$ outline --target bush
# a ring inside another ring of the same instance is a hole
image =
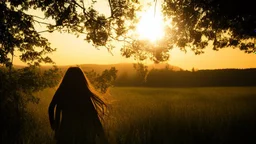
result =
[[[107,69],[103,71],[101,75],[96,73],[94,70],[88,71],[90,72],[85,72],[86,75],[95,89],[102,93],[106,93],[109,87],[113,86],[114,81],[116,80],[117,74],[118,71],[114,68],[116,67],[111,67],[108,71]]]
[[[31,129],[33,127],[33,123],[32,118],[26,110],[26,107],[29,102],[38,103],[39,99],[34,96],[34,93],[38,92],[46,88],[55,86],[59,83],[60,77],[60,72],[58,68],[54,67],[48,70],[41,70],[40,67],[34,66],[30,66],[25,68],[17,69],[8,69],[4,67],[0,67],[0,101],[1,123],[1,143],[23,143],[28,138],[24,137],[30,135],[26,132],[30,132],[26,129],[30,129],[26,123],[30,122]]]

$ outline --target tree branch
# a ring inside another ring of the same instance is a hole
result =
[[[155,1],[154,12],[154,18],[156,14],[156,12],[157,0],[153,0]]]
[[[110,38],[117,41],[121,42],[125,42],[131,44],[133,43],[131,42],[126,40],[126,38],[122,39],[114,38],[113,36],[109,35]],[[134,39],[129,38],[132,40]]]
[[[74,0],[71,1],[77,6],[83,10],[84,15],[88,16],[88,13],[87,15],[86,10],[84,6],[84,2],[82,7],[80,4],[79,4]]]
[[[50,25],[54,25],[49,23],[36,20],[33,19],[33,21],[39,23],[39,24]]]
[[[52,33],[54,31],[52,30],[42,30],[44,31],[40,31],[36,33],[42,33],[47,32]]]
[[[111,4],[111,0],[108,0],[108,1],[110,8],[111,12],[111,16],[110,16],[112,19],[113,15],[113,8]]]
[[[28,14],[26,14],[26,15],[34,17],[39,19],[44,20],[47,18],[45,17],[43,18],[39,16]]]
[[[87,19],[91,17],[90,16],[86,11],[86,9],[83,2],[83,6],[82,6],[79,4],[74,0],[72,0],[73,4],[74,4],[80,8],[81,8],[85,16],[87,16]],[[98,21],[93,18],[92,19],[92,20],[96,22]]]
[[[106,46],[103,47],[107,48],[108,51],[113,57],[114,55],[111,50],[112,49],[111,46],[104,45]]]
[[[85,9],[85,7],[84,0],[81,1],[83,5],[83,9]]]

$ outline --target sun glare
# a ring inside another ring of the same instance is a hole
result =
[[[164,36],[164,23],[163,18],[161,14],[160,9],[157,8],[155,13],[154,8],[155,7],[151,7],[151,8],[144,12],[141,12],[139,15],[141,18],[137,26],[136,32],[137,31],[140,40],[141,39],[147,39],[151,41],[152,42],[154,42],[160,39]]]

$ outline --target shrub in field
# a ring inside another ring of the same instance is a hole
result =
[[[117,76],[117,72],[118,72],[115,67],[111,67],[109,70],[107,69],[102,72],[101,75],[96,73],[94,70],[88,71],[90,72],[85,72],[86,75],[95,89],[102,93],[106,93],[109,87],[113,86],[113,82],[114,82]]]
[[[35,93],[40,91],[46,88],[56,86],[59,82],[60,78],[60,74],[59,69],[55,67],[51,69],[42,71],[38,66],[32,66],[19,69],[8,69],[4,67],[0,68],[0,96],[1,128],[1,143],[26,143],[29,130],[33,128],[33,122],[32,118],[29,114],[26,109],[27,104],[31,102],[34,103],[38,103],[39,99],[35,97]]]
[[[141,85],[145,83],[146,83],[148,74],[149,73],[148,66],[145,66],[145,65],[141,63],[138,63],[133,65],[135,70],[136,70],[136,74],[139,84]]]

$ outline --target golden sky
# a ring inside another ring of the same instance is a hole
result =
[[[117,46],[113,51],[113,57],[104,47],[99,50],[96,49],[85,41],[83,39],[84,36],[82,35],[78,38],[71,34],[54,32],[52,33],[42,33],[43,36],[49,39],[53,47],[57,48],[58,50],[49,56],[55,61],[57,65],[65,65],[88,64],[105,64],[120,63],[137,62],[130,58],[130,59],[122,57],[120,53],[120,47]],[[214,51],[210,49],[206,49],[204,54],[199,55],[195,55],[193,52],[189,51],[185,53],[177,49],[170,50],[171,55],[168,63],[172,65],[178,66],[184,69],[189,69],[189,71],[193,67],[200,69],[207,69],[230,68],[256,68],[256,54],[246,54],[238,49],[225,48],[218,51]],[[107,5],[107,1],[99,2],[96,7],[105,13],[109,13],[109,9]],[[14,59],[14,64],[21,65],[25,65],[16,56]],[[36,26],[38,30],[44,30],[45,28],[37,24]],[[30,11],[39,15],[42,13],[35,11]],[[151,63],[149,60],[144,62],[149,64]]]

